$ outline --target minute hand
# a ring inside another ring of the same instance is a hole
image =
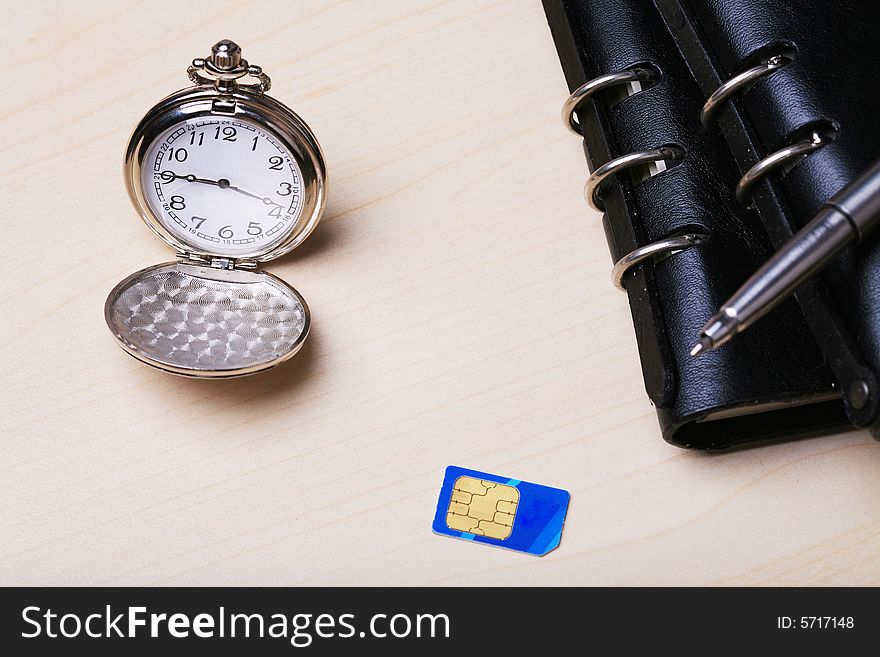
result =
[[[263,197],[259,196],[235,186],[231,185],[224,178],[220,182],[224,182],[227,184],[225,186],[221,184],[220,186],[231,190],[255,199],[263,200]]]

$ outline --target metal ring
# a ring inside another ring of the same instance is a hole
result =
[[[721,105],[734,94],[749,87],[761,78],[791,63],[794,59],[781,55],[775,55],[731,78],[719,86],[706,101],[701,111],[700,118],[704,127],[709,127]]]
[[[210,85],[221,86],[225,84],[230,88],[240,88],[258,93],[266,93],[271,87],[271,79],[267,74],[263,73],[261,67],[255,66],[243,66],[244,73],[224,76],[215,75],[203,63],[201,67],[192,65],[187,68],[187,75],[192,82],[197,85]],[[240,84],[236,80],[249,76],[257,80],[256,84]],[[205,71],[212,75],[204,75],[199,71]],[[194,62],[202,62],[205,60],[194,60]]]
[[[693,233],[688,233],[656,241],[650,244],[635,249],[618,260],[612,270],[612,280],[616,288],[625,291],[623,279],[627,272],[647,260],[653,260],[662,255],[671,255],[705,242],[708,236],[703,234]]]
[[[578,136],[582,136],[579,124],[575,117],[575,113],[580,103],[600,90],[613,86],[639,81],[647,81],[654,78],[654,73],[649,69],[641,67],[634,68],[593,78],[580,86],[567,98],[562,109],[562,121],[569,130]]]
[[[587,179],[584,189],[584,195],[590,206],[599,211],[604,210],[598,198],[598,188],[605,179],[623,170],[637,166],[662,161],[672,161],[681,159],[683,155],[679,149],[667,146],[649,150],[633,152],[611,160],[594,170]]]
[[[801,140],[778,150],[762,159],[750,168],[741,178],[736,187],[736,198],[739,203],[746,206],[750,204],[750,194],[752,187],[771,171],[792,160],[804,157],[833,140],[830,136],[821,134],[815,130],[807,139]]]

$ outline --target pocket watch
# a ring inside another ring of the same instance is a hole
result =
[[[284,281],[260,269],[262,263],[291,252],[311,234],[321,218],[327,191],[325,164],[315,136],[303,120],[283,104],[267,95],[271,80],[259,66],[249,65],[236,44],[224,39],[213,46],[210,57],[195,59],[187,72],[194,85],[171,94],[150,109],[134,130],[127,146],[124,165],[125,182],[130,199],[146,225],[177,252],[178,259],[134,272],[111,290],[105,304],[105,320],[122,349],[143,362],[174,374],[205,378],[225,378],[255,373],[285,362],[300,349],[310,330],[310,312],[302,295]]]

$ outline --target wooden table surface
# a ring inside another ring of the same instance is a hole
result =
[[[0,204],[4,237],[0,497],[0,584],[281,585],[320,584],[878,584],[880,578],[880,448],[864,431],[713,456],[680,450],[664,443],[643,387],[627,302],[609,283],[610,259],[599,219],[580,198],[586,167],[579,142],[564,130],[557,115],[567,90],[539,1],[215,2],[4,2],[0,34],[7,48],[0,116]],[[308,120],[324,147],[331,179],[328,210],[316,234],[298,251],[266,268],[299,288],[313,309],[313,334],[294,362],[250,379],[202,382],[173,377],[139,364],[116,347],[101,314],[106,293],[129,272],[173,257],[137,218],[123,187],[120,161],[131,129],[153,102],[186,84],[185,67],[223,36],[234,39],[274,79],[272,93]],[[432,535],[430,528],[443,471],[449,463],[569,489],[573,497],[560,548],[542,559]]]

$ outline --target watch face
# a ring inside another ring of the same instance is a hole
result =
[[[148,205],[165,228],[179,239],[199,252],[236,257],[265,251],[282,240],[296,224],[302,207],[304,177],[296,160],[276,136],[251,121],[202,117],[180,122],[164,132],[148,147],[141,171],[141,182]]]

